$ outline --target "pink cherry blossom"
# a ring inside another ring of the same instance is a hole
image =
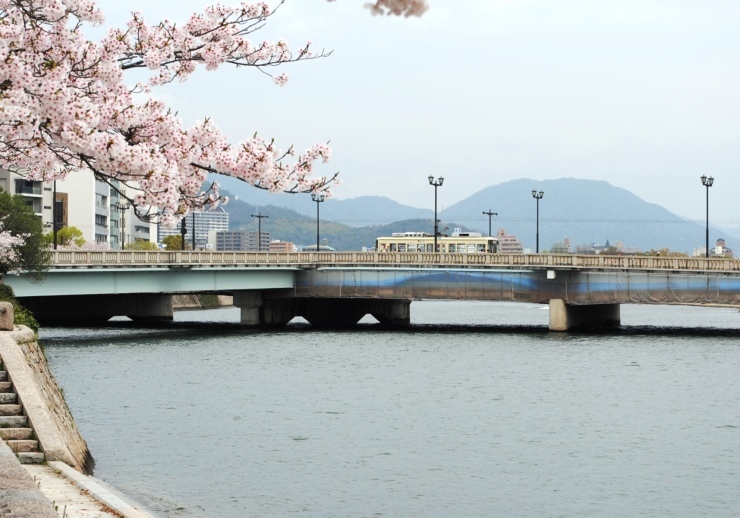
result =
[[[0,0],[0,167],[20,172],[30,179],[48,181],[64,178],[71,170],[86,169],[115,188],[124,190],[142,219],[157,217],[163,224],[173,224],[191,211],[224,202],[216,183],[206,185],[208,172],[236,177],[258,188],[286,192],[320,192],[331,195],[330,187],[337,184],[337,174],[326,176],[315,173],[316,164],[328,162],[332,153],[326,144],[318,144],[299,154],[291,148],[282,152],[274,142],[255,135],[235,145],[226,138],[212,120],[206,119],[187,129],[168,106],[157,100],[134,101],[134,95],[176,80],[185,81],[199,66],[211,71],[224,65],[257,68],[269,75],[272,68],[286,63],[325,57],[330,53],[313,51],[311,42],[293,48],[285,41],[252,41],[251,35],[269,21],[274,12],[265,2],[244,2],[232,7],[217,4],[191,16],[183,25],[166,20],[151,26],[135,11],[124,28],[112,30],[98,43],[87,40],[82,30],[88,24],[100,24],[104,19],[94,0]],[[130,86],[124,82],[125,71],[133,68],[150,71],[148,80]],[[282,73],[273,77],[277,85],[284,85],[289,78]],[[396,2],[377,2],[395,14]]]
[[[0,264],[7,264],[15,262],[18,259],[19,255],[17,248],[23,245],[26,235],[22,234],[14,235],[8,230],[3,230],[4,226],[3,221],[0,219]]]

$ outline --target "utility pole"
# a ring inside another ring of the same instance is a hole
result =
[[[259,211],[257,215],[252,214],[251,217],[253,218],[257,218],[258,220],[258,251],[261,251],[261,220],[264,218],[268,218],[270,217],[266,215],[262,215]]]
[[[483,215],[488,215],[489,217],[489,236],[487,237],[492,237],[491,228],[491,217],[493,216],[497,216],[497,213],[493,212],[489,209],[489,211],[485,212],[487,211],[482,212]]]

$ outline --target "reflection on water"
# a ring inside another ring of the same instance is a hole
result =
[[[40,336],[53,370],[97,462],[96,475],[167,516],[208,517],[277,516],[732,516],[740,506],[737,477],[740,454],[740,312],[723,308],[622,306],[623,329],[606,333],[549,333],[545,306],[507,303],[413,302],[411,326],[402,332],[380,328],[369,319],[355,330],[318,331],[300,323],[272,332],[240,330],[238,309],[178,312],[172,326],[146,327],[119,321],[104,329],[43,329]]]

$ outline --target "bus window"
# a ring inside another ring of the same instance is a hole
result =
[[[433,246],[434,245],[430,243],[426,245],[426,252],[430,252],[430,253],[434,251]]]
[[[398,246],[398,252],[406,252],[406,244],[404,243],[399,243]]]
[[[456,245],[451,243],[448,246],[450,254],[456,252]]]
[[[390,246],[390,251],[392,252],[396,252],[397,250],[397,248],[396,243],[391,243]]]
[[[479,253],[483,253],[486,251],[485,248],[485,244],[477,244],[477,252]]]

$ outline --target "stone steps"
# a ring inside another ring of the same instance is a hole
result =
[[[22,427],[20,428],[0,428],[0,439],[7,441],[16,440],[25,440],[34,438],[33,430],[29,427]]]
[[[0,404],[0,416],[17,416],[22,415],[22,406],[17,404]]]
[[[18,452],[17,455],[21,464],[42,464],[45,459],[44,453],[40,452]]]
[[[4,365],[0,358],[0,438],[6,442],[10,448],[17,456],[21,464],[40,464],[44,462],[45,456],[43,452],[39,451],[39,444],[24,412],[22,405],[18,403],[18,398],[11,381],[9,381],[8,374],[4,369]]]
[[[6,443],[14,453],[25,452],[38,452],[38,441],[36,440],[26,439],[28,440],[10,440],[6,441]]]
[[[0,392],[0,404],[15,404],[17,401],[17,395],[13,392]]]

